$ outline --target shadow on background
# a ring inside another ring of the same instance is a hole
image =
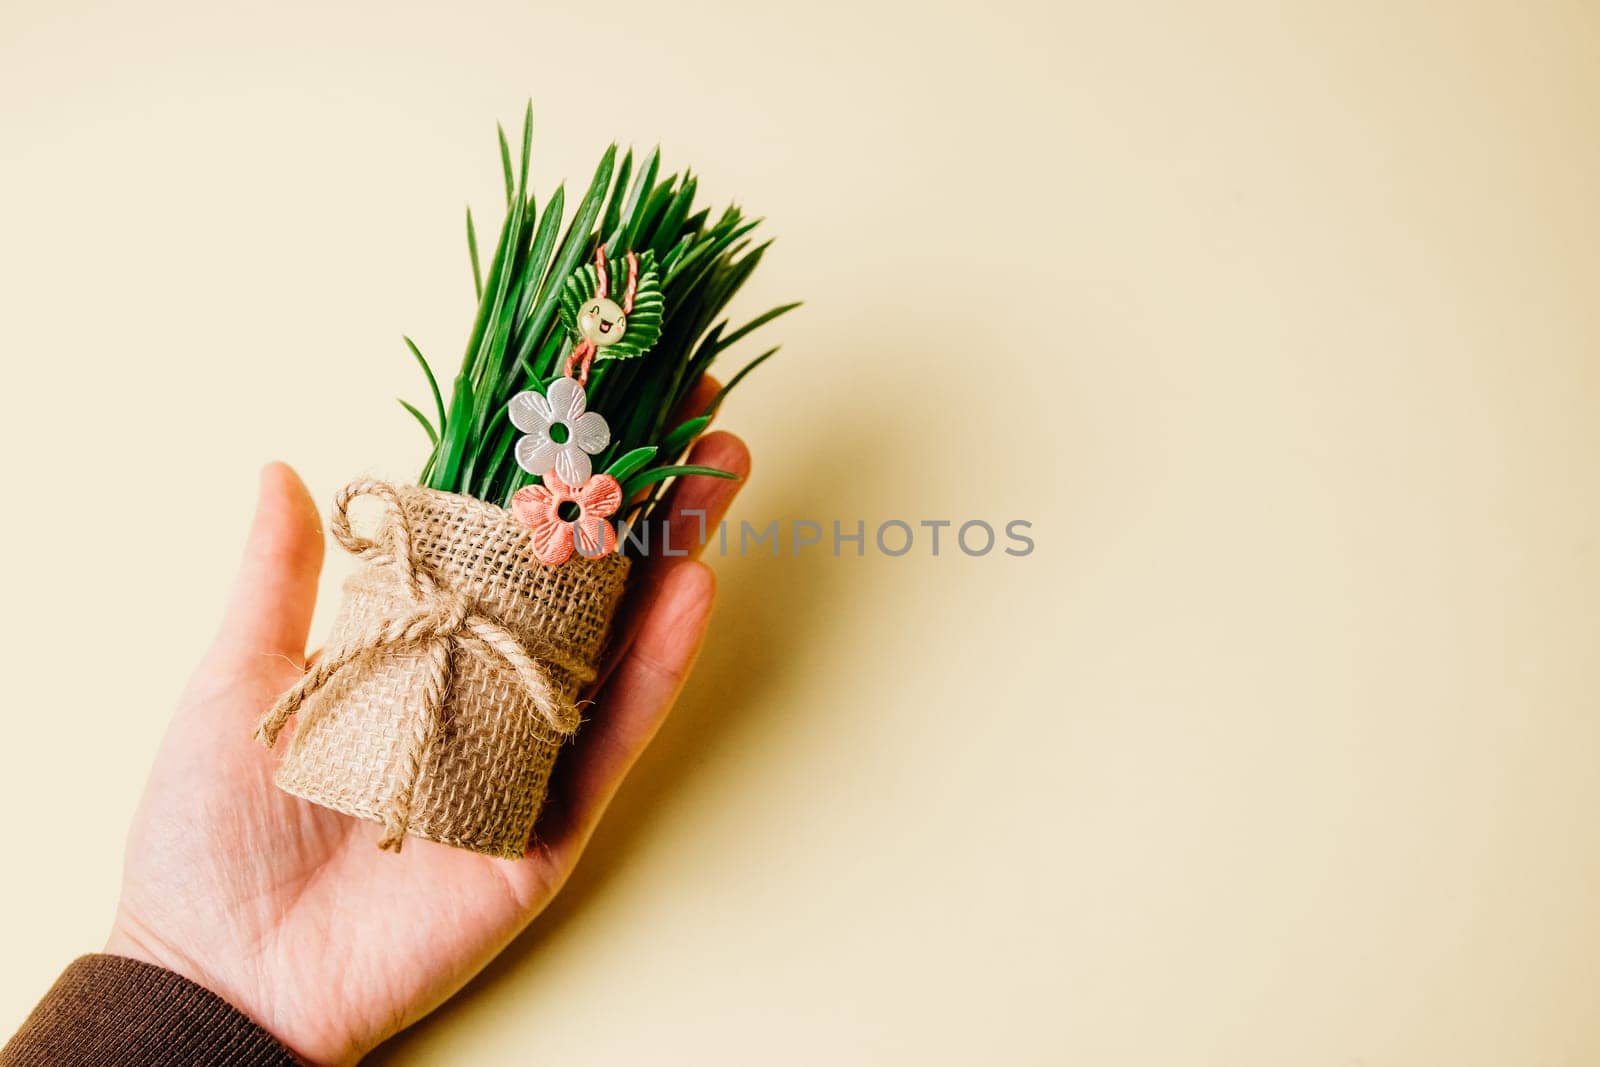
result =
[[[554,900],[512,944],[438,1011],[374,1051],[365,1063],[407,1063],[407,1045],[436,1026],[447,1025],[481,995],[503,981],[527,981],[527,970],[551,955],[550,946],[569,934],[577,917],[649,841],[665,799],[716,763],[735,740],[757,729],[775,703],[767,697],[792,672],[814,670],[819,640],[836,625],[837,613],[854,611],[850,602],[853,556],[832,557],[830,520],[868,520],[868,552],[876,506],[871,485],[839,476],[858,468],[866,454],[880,470],[911,468],[915,462],[904,436],[876,420],[844,417],[817,438],[813,454],[765,464],[765,470],[783,467],[784,489],[737,502],[730,517],[728,556],[719,556],[714,540],[704,558],[718,571],[718,603],[701,657],[672,713],[618,792],[571,878]],[[738,555],[738,525],[741,517],[759,531],[776,518],[784,536],[779,556],[753,546],[749,556]],[[823,543],[792,555],[790,525],[801,518],[824,524]],[[782,514],[751,512],[763,503],[782,502]],[[762,457],[756,455],[751,478],[758,484],[763,475]],[[891,613],[894,605],[879,604],[876,610]]]
[[[730,518],[730,554],[719,558],[714,541],[705,557],[717,571],[717,605],[697,667],[661,730],[627,778],[564,889],[529,927],[457,996],[422,1022],[377,1048],[366,1063],[385,1064],[404,1062],[408,1035],[420,1035],[469,1009],[475,994],[503,981],[526,981],[526,968],[537,968],[549,945],[566,935],[578,916],[650,838],[663,799],[712,766],[745,732],[762,727],[762,719],[776,704],[767,695],[791,673],[814,669],[814,649],[836,612],[850,610],[850,560],[834,560],[829,537],[797,558],[790,554],[789,525],[798,517],[826,523],[836,517],[855,520],[864,502],[838,498],[836,478],[815,478],[802,493],[769,493],[765,501],[783,501],[785,515],[752,515],[746,501],[738,501]],[[802,470],[843,470],[868,449],[884,446],[836,434],[818,440],[818,448]],[[763,547],[745,558],[738,554],[738,524],[741,517],[760,531],[777,517],[784,537],[779,558]],[[758,457],[751,477],[763,477]]]

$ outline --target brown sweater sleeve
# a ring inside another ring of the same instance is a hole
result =
[[[214,993],[160,967],[114,955],[88,955],[71,964],[0,1053],[0,1067],[201,1067],[295,1067],[299,1062],[265,1030]]]

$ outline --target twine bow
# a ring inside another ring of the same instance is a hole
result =
[[[403,740],[398,785],[383,810],[384,833],[378,847],[399,852],[409,826],[413,798],[425,754],[439,728],[453,673],[453,658],[457,648],[509,668],[542,717],[558,736],[571,735],[580,723],[577,708],[562,700],[546,673],[553,665],[583,684],[593,679],[594,669],[551,648],[541,648],[542,660],[536,659],[508,629],[478,610],[470,596],[442,588],[432,573],[414,557],[410,521],[394,486],[377,480],[359,480],[346,485],[336,496],[331,529],[340,546],[374,566],[390,567],[412,604],[411,610],[375,624],[320,656],[295,685],[282,695],[257,725],[256,740],[271,748],[289,718],[340,672],[376,654],[420,648],[420,679],[411,730]],[[348,514],[349,502],[365,494],[388,502],[391,512],[377,541],[352,532]],[[302,718],[301,731],[310,724]]]

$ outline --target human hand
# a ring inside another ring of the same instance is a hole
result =
[[[221,630],[191,680],[159,750],[128,839],[120,903],[105,951],[161,965],[217,993],[257,1021],[299,1056],[315,1064],[349,1064],[447,999],[516,937],[563,885],[613,794],[666,715],[696,656],[714,598],[710,569],[696,560],[698,532],[719,522],[741,482],[700,478],[679,480],[665,510],[675,546],[688,547],[690,557],[650,559],[636,573],[616,644],[584,728],[560,758],[534,843],[523,860],[508,862],[413,838],[398,857],[375,847],[382,829],[278,791],[271,779],[276,757],[250,739],[255,720],[302,672],[324,547],[317,507],[292,469],[276,463],[263,471],[258,509]],[[746,474],[749,455],[737,437],[717,432],[699,441],[692,461]]]

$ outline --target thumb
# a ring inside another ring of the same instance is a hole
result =
[[[212,652],[226,656],[251,659],[261,656],[282,656],[302,668],[324,552],[324,541],[317,507],[298,475],[284,463],[273,463],[262,469],[256,513],[246,543],[242,560]]]

